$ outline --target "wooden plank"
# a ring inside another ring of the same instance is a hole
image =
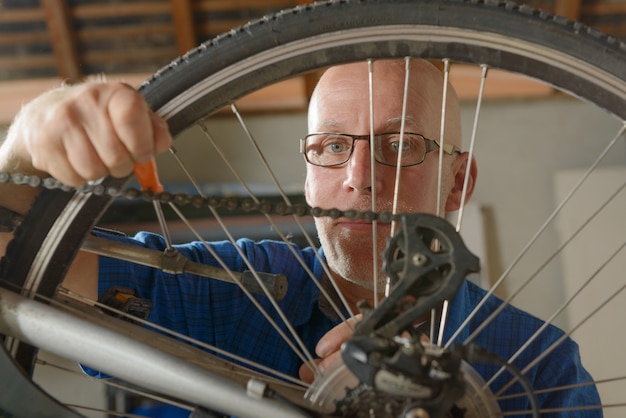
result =
[[[599,2],[585,2],[582,7],[580,20],[598,31],[621,38],[626,37],[626,1],[617,1],[613,2],[609,1]],[[615,16],[621,17],[617,20]]]
[[[556,0],[554,13],[558,15],[563,16],[571,20],[575,20],[576,21],[580,19],[581,10],[581,6],[582,0]]]
[[[113,39],[136,38],[140,38],[149,37],[155,35],[169,35],[174,34],[174,29],[170,23],[151,24],[135,24],[131,26],[112,26],[100,28],[87,27],[76,32],[76,37],[81,41],[106,40]]]
[[[29,8],[9,9],[5,9],[0,6],[0,23],[11,23],[22,22],[29,23],[43,21],[45,18],[44,11],[40,8]]]
[[[597,30],[603,33],[611,35],[617,37],[622,37],[626,35],[626,25],[620,25],[614,24],[616,25],[606,24],[593,24],[592,27]]]
[[[34,54],[26,56],[22,56],[0,57],[0,68],[3,69],[13,70],[20,69],[31,69],[37,67],[55,68],[55,64],[56,62],[54,56],[50,54],[39,54],[35,55]]]
[[[75,19],[111,18],[133,16],[147,16],[154,15],[171,14],[171,9],[169,1],[155,2],[145,2],[120,2],[97,4],[80,4],[73,7],[73,14]]]
[[[604,2],[584,3],[582,7],[582,15],[597,15],[620,14],[626,14],[626,2]]]
[[[48,33],[44,31],[40,31],[38,32],[23,32],[3,33],[0,37],[0,45],[20,45],[37,43],[40,44],[48,44],[50,41],[50,37]]]
[[[206,0],[202,1],[196,1],[193,8],[197,11],[218,11],[241,10],[264,10],[290,8],[298,4],[299,0],[266,0],[262,1],[256,0]]]
[[[41,5],[45,13],[47,26],[51,37],[53,50],[56,61],[57,70],[60,76],[71,83],[79,81],[82,76],[76,48],[76,44],[68,9],[67,0],[41,0]]]
[[[201,39],[202,41],[215,36],[229,31],[234,28],[247,24],[249,20],[245,19],[238,19],[232,20],[206,21],[202,22],[196,25],[196,31]]]
[[[195,47],[197,42],[194,25],[193,14],[190,0],[171,0],[171,4],[173,20],[175,31],[178,50],[178,55],[181,55]]]
[[[157,48],[155,49],[137,49],[122,51],[123,50],[100,51],[94,51],[83,53],[83,59],[86,64],[95,65],[110,63],[119,63],[126,67],[131,63],[144,62],[154,62],[160,65],[164,65],[177,56],[177,52],[176,48]]]

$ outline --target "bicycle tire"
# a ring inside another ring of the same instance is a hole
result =
[[[622,120],[626,119],[626,44],[582,25],[557,16],[508,2],[467,0],[435,1],[348,1],[340,0],[305,5],[257,20],[205,43],[160,70],[140,88],[150,107],[167,119],[172,134],[176,135],[201,118],[251,92],[274,82],[326,66],[366,59],[399,58],[407,56],[482,64],[531,76],[594,103]],[[74,194],[56,190],[43,190],[15,234],[0,265],[0,275],[11,280],[24,293],[52,296],[79,248],[82,240],[113,199],[106,196]],[[103,187],[121,187],[129,180],[105,179]]]

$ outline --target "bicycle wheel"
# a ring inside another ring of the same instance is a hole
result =
[[[172,133],[177,136],[200,120],[249,93],[280,80],[332,65],[362,60],[411,57],[481,65],[527,75],[594,104],[617,118],[616,128],[626,117],[625,44],[579,25],[545,13],[503,2],[445,1],[341,2],[320,3],[301,7],[259,20],[202,45],[164,68],[142,86],[141,90],[151,107],[167,119]],[[2,261],[2,277],[26,294],[53,295],[84,238],[113,199],[109,196],[44,190],[25,218]],[[623,165],[623,156],[614,151],[608,157],[613,164]],[[120,187],[123,182],[107,179],[102,183],[104,187]],[[29,353],[21,363],[27,364],[31,361]],[[614,375],[596,378],[607,380],[620,376]],[[618,241],[623,239],[623,231],[617,231]],[[624,404],[623,399],[619,398],[612,404]],[[572,142],[572,147],[583,146]]]

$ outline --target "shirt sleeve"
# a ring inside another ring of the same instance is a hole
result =
[[[584,367],[581,360],[578,345],[572,340],[567,338],[548,356],[539,364],[535,378],[535,385],[539,390],[538,398],[543,412],[541,416],[550,418],[565,417],[603,417],[600,397],[596,386],[592,377]]]
[[[186,336],[271,367],[275,367],[291,374],[297,373],[297,369],[301,361],[294,356],[265,316],[257,308],[257,304],[284,330],[285,326],[276,309],[266,296],[253,295],[256,304],[235,284],[186,273],[182,274],[168,274],[161,270],[107,257],[99,257],[99,295],[113,286],[123,286],[133,289],[139,297],[150,300],[153,306],[148,320]],[[253,269],[261,272],[285,275],[288,281],[287,295],[277,304],[304,339],[304,344],[312,350],[320,336],[333,325],[326,318],[322,318],[317,307],[319,291],[312,281],[309,272],[318,278],[322,276],[322,269],[312,248],[300,249],[296,245],[275,241],[254,242],[244,238],[234,244],[230,241],[210,242],[194,242],[174,247],[184,256],[193,262],[219,267],[225,266],[235,272]],[[110,239],[163,252],[166,246],[162,237],[155,234],[142,232],[132,237],[104,232],[98,232]],[[309,328],[313,323],[317,324],[312,332]]]

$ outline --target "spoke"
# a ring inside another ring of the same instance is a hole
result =
[[[407,113],[407,104],[410,74],[411,57],[405,57],[405,75],[403,95],[402,109],[400,131],[400,141],[396,169],[396,173],[394,185],[392,212],[394,215],[397,214],[397,209],[401,176],[403,148]],[[395,219],[391,225],[391,236],[395,236],[396,222]]]
[[[605,409],[618,407],[622,407],[626,406],[626,403],[621,403],[617,404],[612,404],[590,405],[569,407],[557,408],[552,408],[540,409],[538,413],[543,414],[561,412],[584,411],[589,411],[601,409]],[[533,412],[529,410],[519,410],[517,411],[511,411],[502,413],[502,417],[511,416],[516,416],[527,415]]]
[[[171,236],[163,211],[161,207],[161,203],[154,199],[153,204],[158,221],[161,229],[162,235],[166,243],[167,250],[172,250],[173,248]]]
[[[520,261],[552,222],[575,193],[582,185],[617,142],[626,132],[626,124],[624,124],[617,134],[608,144],[583,176],[546,220],[518,255],[489,290],[483,298],[470,313],[446,343],[445,348],[447,348],[451,345],[484,305],[508,276],[513,269]],[[480,330],[476,330],[468,339],[470,342]],[[528,280],[521,286],[524,287],[528,284]],[[481,331],[485,326],[480,326]]]
[[[202,196],[204,196],[202,189],[199,183],[192,174],[180,157],[178,153],[174,147],[170,147],[169,151],[175,160],[177,164],[183,171],[188,180],[192,183],[194,189]]]
[[[437,186],[437,207],[436,212],[437,216],[443,217],[441,205],[442,196],[443,164],[445,141],[445,125],[447,110],[448,86],[450,67],[450,63],[449,59],[444,59],[444,75],[441,112],[440,135],[440,146],[438,154],[439,161],[438,165]],[[443,335],[445,328],[445,322],[447,318],[448,300],[443,303],[437,341],[437,345],[442,346]],[[436,309],[431,310],[432,325],[430,331],[430,335],[431,341],[434,341]],[[440,246],[437,240],[433,245]]]
[[[375,113],[373,96],[374,92],[374,85],[373,81],[374,71],[373,61],[369,58],[368,62],[368,86],[370,134],[370,138],[369,142],[370,148],[370,164],[371,204],[371,211],[376,214],[377,208],[376,201],[377,197],[376,178],[375,149],[375,130],[374,121]],[[379,279],[378,258],[378,224],[376,220],[372,220],[372,255],[374,307],[378,306],[379,300],[378,277]],[[385,298],[389,293],[389,279],[388,277],[386,287],[384,290]]]
[[[264,155],[258,144],[247,125],[244,121],[243,118],[235,104],[231,104],[231,110],[236,117],[240,125],[244,131],[246,135],[254,149],[256,153],[258,158],[263,162],[263,167],[267,172],[270,176],[274,184],[282,198],[285,203],[291,205],[291,202],[277,178],[273,170]],[[307,232],[303,230],[303,234]]]
[[[436,212],[436,215],[441,217],[443,215],[441,206],[442,194],[443,168],[444,149],[446,144],[446,140],[445,135],[447,107],[449,74],[450,68],[450,59],[443,59],[444,66],[443,94],[442,98],[441,113],[439,146],[438,159],[439,157],[437,180]]]
[[[535,390],[534,392],[536,395],[577,388],[590,386],[593,385],[597,386],[602,384],[615,382],[626,381],[626,376],[625,376],[608,379],[596,380],[587,382],[567,385],[553,387],[545,389]],[[519,393],[506,395],[502,395],[497,398],[498,400],[502,400],[523,397],[528,396],[524,391]]]
[[[400,140],[397,160],[393,194],[392,211],[393,214],[397,214],[397,210],[401,177],[403,147],[404,141],[404,135],[406,127],[407,109],[408,92],[410,76],[411,57],[405,57],[405,75],[400,123]],[[391,283],[391,277],[386,277],[385,297],[388,297],[394,283]],[[390,236],[394,237],[397,223],[394,219],[391,224],[391,229]]]
[[[481,65],[482,71],[476,107],[474,114],[474,119],[473,123],[469,149],[468,150],[468,165],[465,174],[463,187],[460,206],[457,219],[456,231],[459,232],[461,228],[467,193],[468,184],[471,170],[471,166],[473,163],[473,157],[477,134],[478,121],[482,105],[482,101],[484,94],[484,89],[488,72],[488,68],[485,64]]]
[[[110,416],[122,417],[131,418],[150,418],[146,415],[133,414],[126,412],[120,412],[99,408],[89,407],[81,405],[69,404],[64,404],[66,407],[83,410],[88,411],[104,413]]]

